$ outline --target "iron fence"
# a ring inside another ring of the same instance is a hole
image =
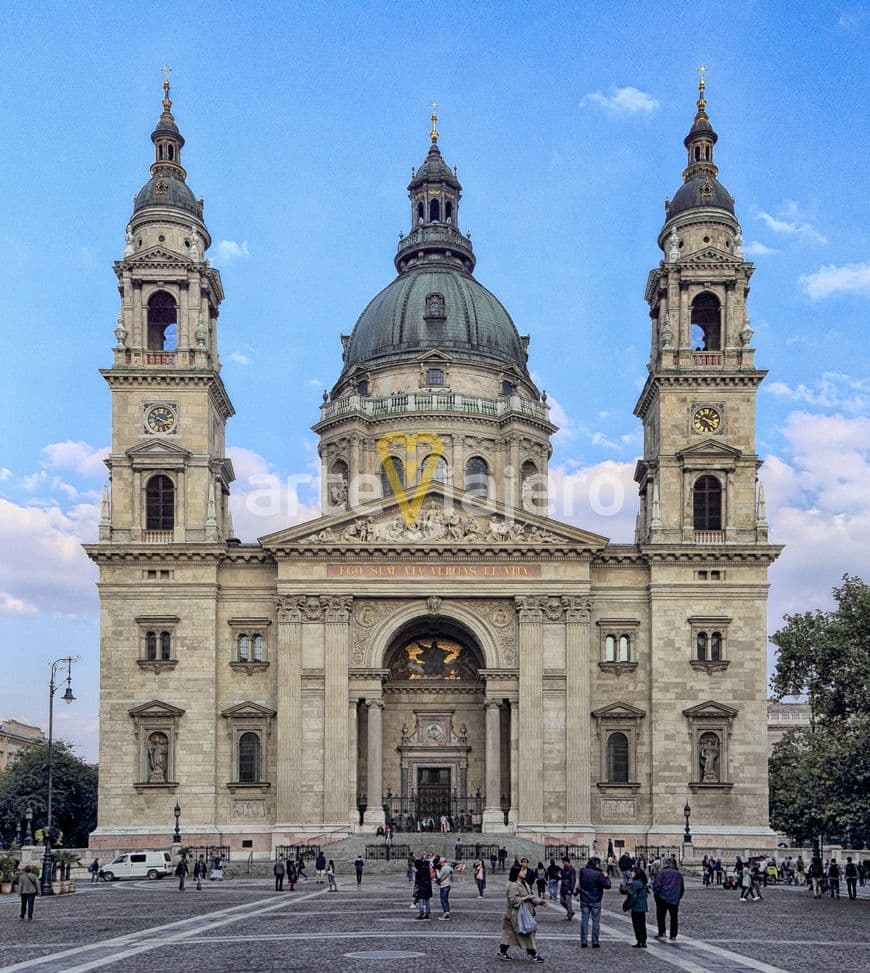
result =
[[[314,860],[321,851],[321,846],[313,844],[293,844],[289,845],[278,845],[275,852],[275,859],[282,858],[286,860],[296,860],[301,856],[303,860]]]
[[[369,844],[365,846],[365,855],[366,859],[374,861],[385,861],[398,860],[407,861],[411,854],[411,847],[407,844],[397,844],[383,843],[381,844]]]
[[[544,849],[547,858],[554,858],[558,861],[566,857],[579,861],[581,860],[585,863],[588,859],[589,855],[589,846],[576,844],[553,844],[545,842]]]
[[[405,796],[395,795],[388,791],[382,798],[386,824],[390,825],[395,833],[437,832],[441,830],[441,813],[437,814],[425,805],[415,793]],[[473,795],[460,796],[455,790],[444,803],[442,810],[448,820],[447,825],[449,832],[480,833],[482,829],[482,820],[485,797],[478,792]],[[358,802],[358,808],[365,808],[365,802],[360,798]]]
[[[676,846],[665,846],[635,845],[634,854],[636,858],[642,857],[648,862],[658,858],[664,860],[670,857],[678,860],[680,856],[680,849]]]
[[[207,862],[211,862],[216,857],[225,863],[230,861],[231,855],[230,845],[215,845],[208,844],[204,845],[186,846],[190,854],[189,857],[192,862],[202,856]]]

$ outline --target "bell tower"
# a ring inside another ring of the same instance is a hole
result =
[[[657,241],[665,256],[648,277],[645,297],[650,307],[651,341],[647,380],[634,410],[644,424],[644,454],[636,469],[640,498],[636,540],[640,543],[688,543],[705,545],[768,542],[763,490],[756,476],[761,463],[756,452],[756,392],[766,373],[755,367],[747,305],[753,265],[744,258],[742,231],[734,212],[734,199],[719,181],[713,153],[718,138],[709,121],[702,69],[696,115],[684,143],[688,155],[681,188],[665,205],[665,221]]]
[[[212,241],[203,218],[203,199],[197,199],[187,184],[181,154],[185,143],[171,110],[169,68],[164,68],[162,111],[151,137],[155,150],[148,181],[134,198],[133,212],[126,229],[123,257],[114,264],[121,301],[111,368],[101,370],[112,394],[112,442],[109,460],[110,482],[104,490],[99,541],[161,544],[220,541],[232,535],[228,506],[229,485],[234,477],[230,461],[225,457],[224,424],[235,413],[220,376],[217,336],[218,308],[224,296],[220,274],[204,256]]]

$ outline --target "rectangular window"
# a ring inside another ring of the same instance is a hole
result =
[[[431,368],[426,371],[425,382],[426,386],[440,386],[444,384],[444,373],[443,369],[437,368]]]
[[[131,863],[142,862],[146,862],[146,854],[131,854],[130,859]]]

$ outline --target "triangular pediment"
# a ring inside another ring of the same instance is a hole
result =
[[[154,456],[164,457],[169,456],[180,459],[190,457],[190,451],[168,439],[154,437],[156,438],[146,440],[131,447],[125,451],[127,456],[131,458],[138,458]]]
[[[623,719],[638,720],[645,717],[646,711],[627,703],[618,701],[600,708],[592,712],[592,716],[597,719]]]
[[[678,262],[681,267],[690,267],[697,265],[707,268],[711,265],[726,265],[730,267],[742,263],[742,259],[727,251],[714,246],[706,246],[701,250],[692,252],[681,256]]]
[[[437,349],[432,349],[417,357],[417,361],[424,363],[430,363],[434,361],[449,363],[453,360],[450,356]]]
[[[276,711],[249,700],[231,706],[221,711],[221,716],[228,719],[272,719],[276,715]]]
[[[737,716],[738,710],[725,704],[722,704],[712,700],[708,700],[695,706],[683,710],[683,715],[693,719],[709,718],[728,719],[732,719]]]
[[[169,263],[177,265],[191,263],[190,258],[161,246],[155,245],[135,252],[124,259],[127,264],[165,264]]]
[[[702,457],[707,458],[711,457],[732,460],[741,458],[742,450],[717,440],[708,439],[684,448],[676,453],[677,457],[682,459]]]
[[[136,718],[153,718],[157,717],[170,718],[176,718],[182,716],[185,712],[185,710],[159,700],[154,699],[149,702],[140,705],[129,710],[129,716]]]
[[[411,488],[401,501],[395,496],[367,502],[353,511],[344,511],[291,527],[258,539],[263,548],[278,550],[298,547],[363,545],[368,546],[426,546],[503,548],[537,546],[551,548],[555,545],[579,550],[598,551],[609,543],[606,537],[521,510],[509,509],[492,501],[474,499],[439,482],[432,482],[422,498]]]

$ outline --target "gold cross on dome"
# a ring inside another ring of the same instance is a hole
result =
[[[699,73],[699,87],[702,91],[705,87],[705,72],[708,70],[704,64],[700,64],[697,69]]]
[[[431,114],[431,127],[430,138],[433,143],[438,141],[437,122],[438,118],[437,113],[438,103],[434,101],[431,104],[432,113]]]
[[[160,69],[164,77],[164,80],[169,81],[169,75],[172,69],[167,63]]]

